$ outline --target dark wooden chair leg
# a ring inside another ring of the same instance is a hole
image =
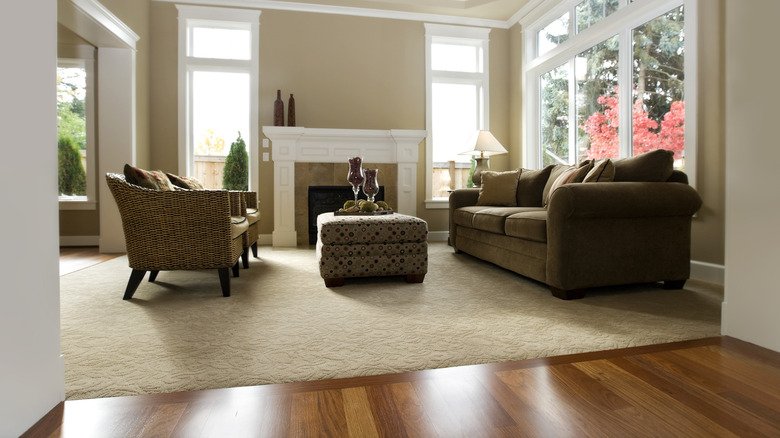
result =
[[[548,286],[554,297],[564,300],[580,299],[585,296],[586,289],[582,289],[564,290],[550,286]]]
[[[230,281],[229,268],[218,268],[219,276],[223,297],[229,297],[231,293],[230,288]]]
[[[127,285],[126,290],[123,297],[123,300],[131,299],[135,291],[142,281],[146,273],[146,270],[133,270]]]
[[[149,282],[153,282],[155,281],[157,276],[159,272],[159,270],[155,271],[150,271],[150,273]]]
[[[408,283],[422,283],[424,280],[426,274],[409,274],[405,276],[405,281]]]
[[[233,277],[239,277],[239,263],[238,261],[232,266]]]
[[[258,258],[258,251],[257,242],[256,242],[251,245],[253,256],[256,258]]]
[[[685,278],[684,280],[668,280],[664,281],[663,288],[667,290],[671,290],[682,289],[684,286],[686,282]]]
[[[249,267],[249,248],[245,248],[243,252],[241,257],[244,269],[248,269]]]

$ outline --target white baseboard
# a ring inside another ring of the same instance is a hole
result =
[[[695,261],[691,260],[691,267],[690,278],[696,280],[720,285],[724,285],[725,270],[725,266],[703,262]]]
[[[429,231],[428,236],[428,241],[435,242],[446,242],[448,241],[449,233],[448,231]]]
[[[99,236],[60,236],[60,246],[99,246]]]

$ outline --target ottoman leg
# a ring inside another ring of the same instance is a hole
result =
[[[344,285],[345,279],[343,278],[326,278],[328,279],[324,279],[324,280],[326,287],[339,287]]]
[[[406,275],[405,279],[407,283],[422,283],[424,280],[425,274],[409,274],[407,275]]]

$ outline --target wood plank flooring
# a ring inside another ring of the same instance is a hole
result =
[[[82,247],[60,247],[60,275],[65,275],[114,258],[122,254],[103,254],[99,253],[98,248],[90,246]]]
[[[780,437],[780,354],[727,336],[700,340],[530,360],[378,376],[166,394],[62,402],[22,436],[27,437],[450,437]]]

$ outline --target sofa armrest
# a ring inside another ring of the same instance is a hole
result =
[[[679,183],[611,182],[607,183],[586,183],[565,185],[554,192],[548,205],[547,230],[547,258],[546,283],[552,287],[567,291],[592,287],[662,281],[684,281],[690,274],[691,217],[702,205],[701,198],[691,186]]]
[[[548,205],[549,216],[570,217],[636,218],[643,217],[680,216],[691,216],[702,206],[701,198],[695,190],[686,184],[676,183],[632,182],[611,182],[609,183],[585,183],[564,185],[554,192]]]
[[[454,246],[456,235],[455,225],[453,219],[455,210],[462,207],[474,205],[477,203],[479,196],[480,188],[466,188],[464,189],[457,189],[450,193],[449,202],[449,244]]]

